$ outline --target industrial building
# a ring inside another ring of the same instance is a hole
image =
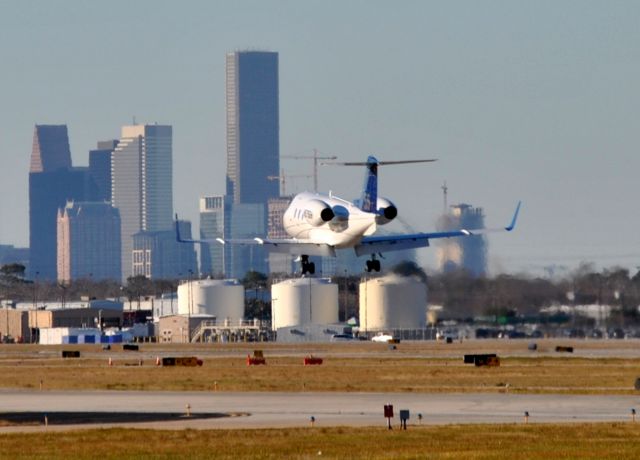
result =
[[[46,328],[70,327],[75,328],[92,328],[96,327],[102,329],[111,327],[118,328],[123,325],[123,302],[108,300],[86,300],[84,301],[60,302],[49,302],[39,301],[35,304],[31,302],[18,303],[4,308],[0,312],[0,332],[7,333],[15,340],[32,343],[38,341],[39,330]],[[6,326],[7,317],[10,324]]]
[[[196,342],[200,343],[219,342],[251,342],[267,340],[269,336],[258,320],[242,320],[234,321],[226,320],[218,321],[215,316],[207,315],[173,315],[160,318],[158,325],[158,341],[162,343],[181,343]]]
[[[244,287],[236,280],[222,280],[204,279],[185,281],[178,286],[177,314],[160,315],[158,319],[157,334],[160,342],[171,343],[245,341],[255,341],[267,339],[266,327],[258,320],[244,320],[245,306],[245,294]]]
[[[5,305],[0,310],[0,343],[9,342],[9,341],[18,343],[29,342],[31,338],[28,319],[28,312],[24,310],[18,310],[7,305]]]

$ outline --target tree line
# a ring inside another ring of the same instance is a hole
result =
[[[590,264],[583,264],[563,278],[550,278],[534,277],[524,274],[502,274],[490,277],[475,277],[462,270],[449,273],[428,274],[413,262],[403,262],[392,268],[393,272],[406,276],[416,276],[426,282],[428,290],[428,303],[434,305],[442,305],[449,316],[462,319],[486,315],[537,315],[542,308],[557,305],[605,304],[613,306],[626,321],[640,320],[638,309],[640,302],[640,272],[632,274],[626,268],[614,267],[597,270]],[[175,291],[181,280],[173,279],[150,280],[142,276],[129,277],[125,284],[114,280],[96,280],[84,278],[65,283],[28,280],[25,276],[24,266],[11,264],[0,267],[0,299],[19,302],[70,301],[86,298],[125,298],[131,301],[146,297],[158,297]],[[252,294],[248,296],[248,317],[267,317],[271,314],[268,302],[256,293],[268,291],[274,281],[286,276],[282,274],[267,275],[257,272],[248,272],[241,281]],[[358,276],[336,276],[333,281],[339,286],[339,302],[341,306],[341,320],[358,314],[358,287],[362,277]]]

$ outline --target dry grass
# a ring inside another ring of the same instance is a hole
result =
[[[640,356],[619,358],[614,356],[628,356],[638,349],[638,342],[578,342],[574,345],[582,354],[531,353],[526,349],[527,341],[475,341],[448,345],[425,342],[401,343],[395,351],[385,345],[368,343],[289,345],[267,344],[242,344],[182,346],[142,345],[141,352],[124,352],[119,348],[103,352],[99,346],[44,347],[9,345],[0,346],[0,387],[38,389],[42,380],[44,389],[83,389],[211,391],[215,387],[220,391],[330,391],[401,392],[496,392],[610,394],[635,394],[633,385],[640,372]],[[195,355],[204,359],[204,366],[199,368],[164,368],[154,366],[156,356],[178,356]],[[471,352],[497,352],[502,358],[502,366],[495,368],[479,368],[462,363],[462,355]],[[255,348],[264,349],[267,366],[246,366],[245,356]],[[302,357],[311,353],[323,357],[326,362],[321,366],[302,366]],[[63,348],[82,350],[82,359],[62,359],[59,352]],[[544,342],[541,349],[551,350],[556,342]],[[114,367],[107,366],[109,356],[114,359]],[[142,357],[144,366],[136,365]]]
[[[459,458],[472,459],[498,459],[507,458],[548,459],[579,458],[583,459],[636,458],[640,457],[640,424],[626,423],[604,423],[600,424],[552,425],[484,425],[410,426],[407,431],[394,430],[389,431],[384,428],[303,428],[284,430],[220,430],[198,431],[191,430],[169,431],[110,429],[29,434],[0,434],[0,458],[72,458],[76,459],[95,458],[111,459],[134,458],[206,458],[229,459],[245,458],[264,459],[297,458],[412,459],[424,458],[441,459]]]

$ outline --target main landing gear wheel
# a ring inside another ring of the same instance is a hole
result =
[[[305,255],[302,255],[301,258],[302,276],[308,273],[312,275],[315,273],[315,263],[313,262],[309,262],[309,257]]]
[[[374,271],[379,272],[381,269],[381,265],[380,260],[375,259],[371,259],[366,261],[366,271],[369,272]]]

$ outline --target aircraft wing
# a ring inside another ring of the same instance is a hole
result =
[[[281,253],[295,255],[302,255],[330,257],[335,257],[336,255],[334,246],[322,243],[318,243],[307,240],[295,239],[279,239],[257,238],[250,239],[228,239],[226,240],[218,239],[219,243],[226,244],[251,245],[259,245],[264,247],[267,251],[275,253]]]
[[[178,219],[176,214],[176,240],[180,243],[205,244],[224,244],[251,245],[258,245],[263,246],[268,252],[282,253],[294,255],[307,255],[314,256],[335,257],[335,248],[331,245],[313,242],[308,240],[296,239],[276,239],[260,238],[236,239],[226,239],[221,238],[209,239],[185,239],[181,237],[178,224]]]
[[[511,222],[508,226],[499,228],[465,229],[437,232],[394,235],[364,237],[359,244],[353,248],[358,256],[369,254],[425,247],[429,246],[429,240],[433,239],[457,237],[465,237],[495,232],[512,231],[515,227],[521,204],[520,201],[517,206]]]

